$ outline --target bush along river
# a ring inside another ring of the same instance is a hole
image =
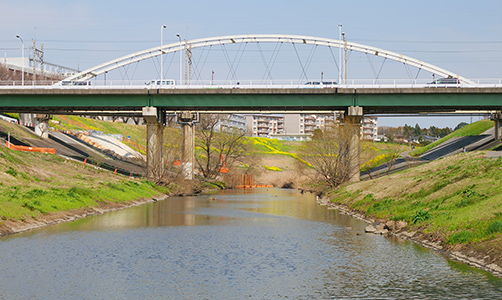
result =
[[[256,189],[251,191],[222,191],[217,194],[193,197],[172,197],[165,200],[81,219],[0,238],[0,299],[287,299],[500,299],[502,295],[502,280],[485,272],[447,258],[439,253],[402,239],[364,233],[367,223],[317,204],[314,196],[293,190],[273,189]]]

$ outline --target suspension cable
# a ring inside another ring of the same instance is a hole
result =
[[[336,66],[337,70],[338,73],[340,70],[340,68],[333,53],[332,48],[331,46],[328,46],[329,50],[330,50],[331,54]]]
[[[262,81],[264,81],[267,79],[273,80],[272,74],[272,70],[278,55],[278,47],[281,48],[282,44],[282,42],[278,43],[276,43],[276,45],[267,63],[267,61],[259,43],[257,45],[258,48],[264,65],[266,70],[265,71],[262,77]]]
[[[211,45],[208,50],[202,65],[199,70],[198,66],[200,61],[204,56],[205,51],[206,53],[206,47],[203,47],[201,54],[198,60],[194,62],[195,75],[198,80],[199,84],[203,82],[201,75],[203,69],[207,60],[207,58],[212,47]]]
[[[303,75],[308,82],[308,77],[306,73],[305,69],[301,60],[299,56],[298,52],[296,48],[295,43],[292,43],[294,49],[297,57],[301,66]],[[299,81],[300,80],[302,79],[300,75]]]
[[[315,53],[317,49],[318,45],[316,43],[315,47],[312,47],[312,48],[307,59],[306,68],[307,72],[309,68]]]

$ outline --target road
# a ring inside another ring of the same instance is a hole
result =
[[[113,171],[117,168],[117,173],[120,173],[124,175],[141,176],[145,176],[145,164],[140,162],[134,162],[119,160],[112,157],[71,135],[65,133],[50,131],[48,140],[37,138],[26,138],[27,142],[36,147],[41,147],[56,148],[56,154],[71,158],[83,162],[86,158],[88,163],[106,169]]]
[[[491,149],[501,145],[501,142],[494,139],[494,128],[492,128],[479,135],[475,136],[455,137],[429,150],[418,157],[411,157],[408,153],[412,151],[402,153],[400,158],[398,158],[389,173],[393,173],[404,169],[444,157],[462,152],[465,147],[465,151],[484,150]],[[389,169],[388,165],[381,165],[368,172],[361,173],[361,180],[383,176],[387,174]],[[502,151],[487,151],[487,157],[496,158],[502,156]]]

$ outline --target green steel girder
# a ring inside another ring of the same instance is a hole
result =
[[[237,89],[207,90],[203,89],[149,90],[144,89],[112,91],[91,89],[79,91],[50,90],[14,91],[7,92],[0,88],[0,111],[11,112],[70,113],[74,111],[95,111],[114,110],[118,115],[122,111],[139,111],[146,106],[154,106],[164,110],[233,111],[290,111],[313,110],[344,110],[350,106],[362,106],[365,113],[381,114],[390,113],[420,113],[444,111],[502,110],[502,89],[433,89],[420,89],[319,89],[256,90],[246,89]]]

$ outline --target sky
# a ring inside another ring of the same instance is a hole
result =
[[[188,40],[209,37],[242,34],[281,34],[314,36],[338,39],[340,23],[348,41],[377,47],[410,56],[454,72],[470,79],[502,79],[502,0],[466,1],[344,0],[276,1],[272,0],[234,1],[221,0],[149,1],[114,0],[56,1],[0,0],[0,57],[21,57],[21,41],[15,37],[18,33],[24,40],[26,57],[35,39],[38,47],[44,43],[44,61],[82,70],[134,52],[158,46],[162,35],[164,44],[178,42],[177,34]],[[309,80],[321,77],[338,79],[338,51],[315,50],[282,46],[276,53],[277,45],[257,46],[246,47],[248,57],[242,58],[238,48],[215,49],[210,53],[193,51],[196,76],[207,81],[212,76],[225,80],[229,75],[229,60],[240,60],[237,71],[240,81],[264,78],[266,62],[273,62],[273,79],[297,79],[303,75],[302,68],[308,64],[307,76]],[[349,53],[347,62],[348,78],[363,79],[373,78],[394,79],[415,77],[432,80],[432,74],[411,69],[367,55]],[[460,122],[476,121],[480,117],[396,117],[380,117],[379,126],[398,126],[419,124],[422,128],[432,126],[453,128]],[[108,75],[112,78],[132,77],[146,81],[159,76],[159,59]],[[163,64],[165,76],[177,79],[179,75],[179,60],[177,55],[165,55]]]

